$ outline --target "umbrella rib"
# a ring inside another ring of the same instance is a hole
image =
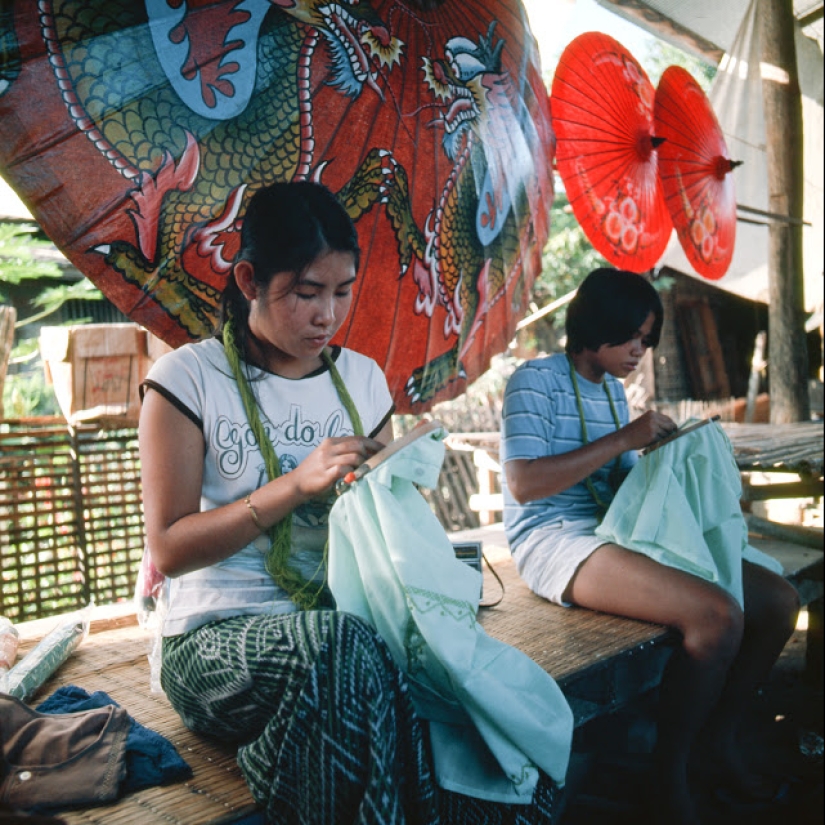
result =
[[[608,123],[624,126],[628,122],[624,115],[623,108],[618,105],[622,94],[610,95],[607,101],[595,101],[584,94],[577,88],[568,84],[576,93],[580,97],[590,105],[600,103],[601,108],[597,111],[587,108],[583,104],[567,99],[556,94],[554,98],[562,102],[564,106],[586,112],[593,117],[598,117]],[[617,92],[627,91],[622,87],[618,87]]]
[[[594,87],[606,86],[608,92],[615,91],[619,94],[609,94],[603,97],[598,103],[607,108],[615,120],[621,120],[623,113],[618,105],[619,101],[623,96],[628,94],[627,86],[621,80],[619,73],[615,71],[603,71],[596,73],[592,66],[592,59],[585,61],[576,55],[576,59],[567,61],[566,66],[571,75],[571,80],[567,79],[565,72],[557,70],[557,77],[560,84],[564,84],[577,93],[589,100]],[[573,76],[581,82],[581,87],[575,85],[572,81]]]

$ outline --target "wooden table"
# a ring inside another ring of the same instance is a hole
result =
[[[743,500],[748,502],[784,498],[798,498],[819,497],[823,496],[823,452],[825,448],[825,441],[822,422],[806,422],[779,425],[723,423],[722,427],[731,441],[736,462],[743,476]],[[753,484],[751,475],[765,473],[797,477],[788,481]]]
[[[780,425],[722,422],[721,426],[733,445],[734,457],[742,475],[744,502],[762,501],[776,499],[821,497],[823,493],[823,452],[825,448],[822,422],[806,422]],[[493,475],[501,470],[498,464],[500,433],[496,432],[452,433],[447,444],[474,451],[478,478],[478,494],[472,497],[471,508],[482,515],[482,525],[494,522],[492,514],[500,511],[503,505],[500,494],[494,491]],[[752,476],[766,473],[788,475],[789,481],[752,484]],[[479,460],[486,453],[487,460]]]

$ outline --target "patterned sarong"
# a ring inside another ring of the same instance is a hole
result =
[[[186,725],[196,732],[239,743],[238,762],[256,801],[264,808],[270,823],[436,823],[434,788],[419,725],[405,686],[384,645],[371,629],[357,619],[332,611],[312,611],[270,616],[245,616],[214,622],[182,636],[164,639],[161,685]]]
[[[421,725],[414,711],[405,678],[396,667],[385,644],[369,626],[354,616],[334,611],[311,611],[269,616],[243,616],[211,623],[182,636],[164,638],[161,684],[186,726],[202,735],[238,743],[238,763],[256,801],[265,810],[267,821],[284,825],[417,825],[550,825],[559,790],[546,776],[541,779],[532,805],[504,805],[484,802],[436,788]]]

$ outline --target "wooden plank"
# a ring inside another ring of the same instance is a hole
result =
[[[808,526],[793,524],[782,524],[758,517],[752,514],[746,514],[745,519],[753,541],[757,536],[773,538],[821,551],[825,546],[824,541],[825,535],[822,527]]]
[[[805,479],[795,482],[786,482],[771,484],[751,484],[748,479],[743,479],[741,501],[746,502],[752,502],[782,499],[801,499],[822,497],[825,487],[821,478],[819,479]]]
[[[675,307],[678,321],[678,327],[689,372],[694,396],[704,400],[723,399],[730,396],[730,385],[721,347],[715,318],[711,306],[706,298],[687,298],[679,301]]]

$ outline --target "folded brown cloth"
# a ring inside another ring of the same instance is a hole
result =
[[[14,697],[0,694],[0,808],[27,811],[97,804],[116,799],[126,770],[125,753],[126,739],[132,720],[126,711],[114,705],[87,711],[63,714],[41,714]]]

